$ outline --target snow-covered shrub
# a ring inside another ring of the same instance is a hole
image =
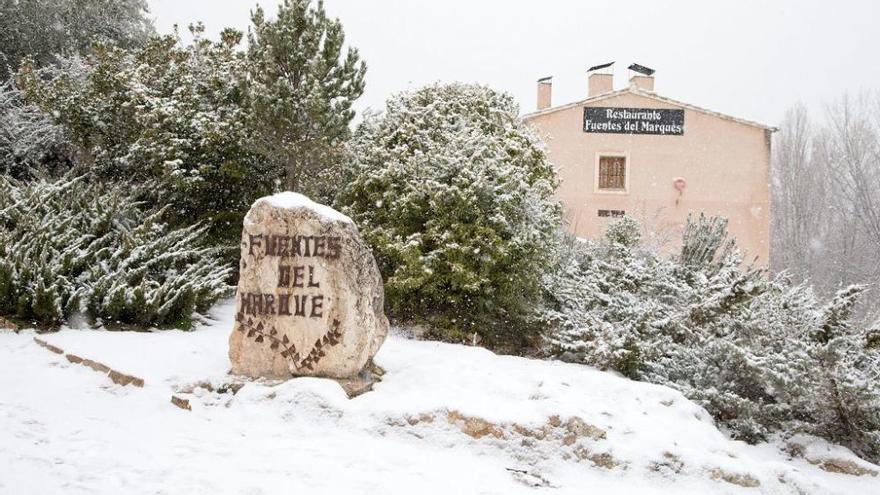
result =
[[[162,211],[145,212],[124,187],[99,185],[86,176],[52,182],[44,180],[22,183],[0,177],[0,314],[56,326],[81,311],[94,320],[150,326],[187,328],[194,311],[204,311],[229,289],[225,282],[230,270],[220,260],[216,249],[203,247],[205,229],[197,226],[181,229],[171,229],[161,222]]]
[[[725,220],[702,217],[689,219],[680,256],[659,257],[629,242],[632,222],[627,219],[611,227],[605,240],[594,242],[569,241],[563,244],[555,267],[545,280],[549,306],[544,317],[552,329],[546,337],[550,353],[563,359],[618,371],[627,376],[676,388],[703,406],[737,438],[756,442],[775,432],[809,432],[844,444],[870,460],[880,460],[880,350],[872,332],[850,325],[850,311],[862,288],[852,287],[841,291],[835,299],[823,305],[806,285],[793,285],[783,276],[769,278],[765,271],[744,264],[733,240],[727,238]]]
[[[283,185],[327,199],[336,194],[353,112],[350,105],[362,94],[365,68],[353,47],[345,47],[341,24],[327,17],[322,5],[306,0],[289,0],[280,5],[277,17],[269,19],[259,7],[253,14],[247,51],[241,50],[242,33],[229,28],[221,32],[218,42],[205,39],[203,25],[190,26],[194,40],[186,45],[174,35],[152,37],[131,49],[97,41],[84,58],[85,72],[42,66],[38,61],[26,59],[17,76],[28,102],[39,107],[59,125],[77,148],[77,165],[99,174],[104,179],[136,183],[146,199],[157,205],[172,204],[167,217],[175,226],[199,222],[209,225],[214,242],[236,245],[240,222],[253,201]]]
[[[28,101],[37,105],[63,127],[70,139],[79,149],[79,165],[90,169],[103,179],[136,184],[147,200],[158,205],[171,205],[166,218],[175,225],[188,225],[199,221],[209,226],[212,238],[231,244],[236,242],[242,218],[253,200],[272,190],[281,174],[256,149],[245,106],[247,78],[246,61],[238,46],[243,34],[232,30],[225,30],[217,42],[202,38],[203,27],[193,26],[193,43],[184,47],[174,35],[151,38],[143,47],[131,50],[98,43],[85,60],[88,71],[37,68],[25,63],[18,76]]]
[[[41,67],[56,63],[59,57],[66,57],[88,53],[94,41],[108,42],[119,46],[128,47],[141,45],[154,30],[146,0],[5,0],[0,3],[0,82],[17,69],[22,59],[29,56]]]
[[[680,287],[674,283],[674,265],[640,250],[626,242],[634,239],[626,233],[638,232],[631,228],[633,220],[626,218],[610,226],[606,239],[595,242],[587,242],[567,236],[560,244],[556,266],[548,272],[546,279],[547,305],[544,316],[550,328],[547,340],[551,352],[567,360],[589,364],[605,369],[615,369],[632,378],[639,378],[654,349],[648,337],[655,333],[653,323],[667,321],[671,316],[672,310],[670,302],[680,297]]]
[[[829,438],[844,443],[858,453],[875,462],[880,461],[880,346],[877,338],[879,330],[852,326],[849,321],[857,298],[865,289],[860,286],[852,286],[838,291],[834,299],[822,307],[820,325],[812,328],[808,342],[811,355],[817,362],[820,373],[812,376],[819,401],[819,406],[808,396],[802,406],[812,412],[817,419],[817,428]]]
[[[615,222],[608,226],[605,236],[612,247],[619,245],[625,249],[628,249],[639,245],[641,240],[641,230],[638,222],[630,217],[624,217],[620,220]]]
[[[23,179],[46,173],[63,173],[69,168],[71,148],[66,138],[62,127],[53,123],[49,117],[38,108],[25,102],[20,92],[10,83],[0,84],[0,173]]]
[[[433,85],[392,97],[384,114],[367,116],[354,135],[352,179],[341,201],[341,208],[353,217],[373,249],[386,282],[386,294],[392,316],[404,320],[430,321],[438,336],[452,340],[471,339],[476,332],[488,345],[525,344],[530,326],[522,324],[540,301],[540,279],[548,264],[561,212],[553,197],[556,177],[537,136],[519,120],[517,107],[511,96],[481,86],[455,83]]]

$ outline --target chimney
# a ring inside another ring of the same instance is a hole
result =
[[[591,97],[613,91],[613,74],[607,73],[593,73],[589,75],[588,82],[588,97]]]
[[[654,79],[653,75],[649,76],[641,75],[632,75],[629,81],[630,87],[650,92],[654,92]]]
[[[650,92],[654,92],[654,76],[655,70],[645,66],[633,62],[628,68],[630,71],[631,76],[629,82],[631,88]]]
[[[551,107],[552,97],[552,76],[542,78],[537,81],[537,110],[543,110]]]

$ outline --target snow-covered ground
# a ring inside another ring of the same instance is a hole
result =
[[[130,494],[275,493],[382,494],[563,493],[642,494],[679,493],[880,494],[880,477],[829,472],[839,465],[864,472],[879,470],[840,448],[802,439],[795,449],[783,442],[753,446],[729,440],[715,427],[706,412],[671,389],[628,380],[581,366],[495,355],[483,349],[390,337],[375,360],[387,373],[373,391],[350,400],[334,381],[306,378],[280,383],[247,383],[235,394],[222,386],[236,381],[228,374],[227,338],[232,326],[233,306],[227,302],[214,309],[214,322],[189,333],[173,331],[146,333],[67,330],[40,337],[57,348],[145,379],[144,388],[116,385],[107,377],[36,344],[33,332],[0,331],[0,494]],[[169,403],[172,393],[191,402],[190,412]]]

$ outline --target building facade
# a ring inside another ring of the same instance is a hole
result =
[[[633,74],[628,88],[613,90],[613,74],[596,72],[589,75],[587,99],[553,108],[551,104],[552,80],[547,78],[538,81],[538,110],[522,118],[533,125],[544,140],[561,182],[557,195],[563,204],[569,229],[580,238],[599,238],[615,218],[627,215],[641,221],[657,246],[670,253],[680,247],[682,229],[690,212],[725,216],[729,221],[729,230],[750,262],[754,257],[761,266],[769,263],[770,233],[770,148],[772,127],[725,115],[660,96],[653,91],[654,75]]]

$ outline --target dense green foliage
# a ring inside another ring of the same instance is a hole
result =
[[[363,94],[366,68],[354,47],[342,54],[345,37],[340,21],[327,17],[321,0],[313,7],[310,0],[284,0],[275,18],[269,20],[260,6],[252,15],[253,28],[249,31],[247,52],[250,88],[248,94],[249,117],[261,152],[278,170],[283,171],[285,188],[325,199],[334,185],[343,147],[350,134],[349,125],[355,115],[351,104]]]
[[[225,30],[219,43],[200,38],[201,27],[192,30],[197,37],[191,45],[182,48],[174,36],[152,38],[144,47],[133,52],[97,43],[93,54],[87,58],[88,70],[55,70],[47,81],[44,73],[25,66],[20,78],[29,100],[37,104],[63,126],[72,142],[82,151],[78,165],[93,170],[101,179],[143,185],[144,198],[158,205],[171,205],[169,218],[176,224],[205,222],[220,241],[232,242],[245,212],[254,199],[270,191],[278,177],[263,157],[253,151],[251,130],[246,126],[246,63],[242,54],[236,51],[241,34]]]
[[[24,58],[29,57],[41,68],[57,62],[59,58],[88,54],[93,42],[98,41],[128,48],[141,45],[154,30],[148,15],[148,9],[146,0],[0,0],[0,81],[4,80],[17,69]]]
[[[193,43],[183,45],[177,35],[153,36],[144,0],[103,1],[99,0],[35,2],[26,0],[0,3],[0,65],[16,72],[16,77],[0,86],[0,178],[9,189],[3,191],[3,267],[0,273],[0,313],[54,325],[83,310],[92,318],[142,325],[185,325],[190,313],[215,300],[223,283],[216,276],[235,276],[216,264],[217,252],[205,245],[221,248],[229,267],[234,265],[242,218],[254,200],[287,184],[307,192],[327,193],[338,190],[339,157],[353,117],[352,102],[363,92],[365,67],[354,48],[343,49],[344,35],[340,21],[328,18],[321,4],[307,0],[285,1],[270,21],[259,7],[253,14],[247,49],[242,51],[242,33],[227,28],[215,42],[204,38],[202,25],[192,26]],[[44,177],[63,177],[55,184]]]
[[[242,34],[233,30],[222,31],[219,42],[204,39],[202,26],[191,27],[195,41],[183,47],[176,35],[152,37],[142,46],[130,49],[98,41],[80,64],[76,59],[44,70],[27,60],[17,76],[28,103],[35,104],[63,130],[76,149],[74,166],[94,172],[104,180],[137,184],[147,200],[157,206],[170,205],[169,218],[176,225],[205,222],[216,242],[235,245],[242,217],[254,200],[284,185],[291,189],[321,195],[338,189],[340,155],[353,117],[352,103],[363,92],[365,67],[354,48],[343,54],[344,36],[340,22],[327,18],[320,1],[316,7],[306,0],[282,3],[275,19],[267,21],[261,8],[255,11],[246,53],[240,50]]]
[[[73,148],[67,139],[64,127],[54,124],[51,118],[37,107],[26,102],[21,93],[10,83],[0,85],[0,173],[17,179],[31,179],[43,174],[64,173],[71,168]]]
[[[352,180],[341,200],[345,212],[352,216],[373,249],[386,283],[387,299],[392,315],[401,320],[430,322],[436,336],[452,340],[472,339],[475,333],[490,345],[501,347],[528,345],[536,327],[527,323],[539,297],[539,280],[548,263],[548,243],[560,221],[560,208],[553,198],[556,176],[537,137],[519,120],[517,107],[510,96],[481,86],[460,84],[437,84],[390,99],[385,114],[368,116],[356,131],[353,146]]]
[[[688,222],[680,256],[669,258],[654,255],[639,247],[635,222],[627,218],[611,226],[605,240],[597,242],[570,241],[546,282],[550,306],[546,314],[550,352],[563,359],[615,370],[630,377],[674,387],[706,408],[737,437],[750,441],[763,440],[776,431],[811,433],[842,443],[868,459],[880,460],[880,391],[876,384],[880,374],[880,349],[877,344],[877,331],[858,327],[850,322],[852,306],[863,288],[856,286],[841,290],[833,301],[823,305],[807,286],[790,284],[783,276],[769,279],[763,270],[744,265],[734,242],[726,237],[726,221],[701,217]]]
[[[162,212],[145,213],[123,186],[102,186],[82,177],[71,180],[15,182],[0,178],[0,314],[52,326],[62,323],[75,313],[84,312],[89,318],[107,323],[121,323],[149,326],[188,328],[193,311],[205,311],[229,289],[224,280],[230,271],[219,258],[216,249],[203,247],[204,228],[171,229],[161,222]]]

